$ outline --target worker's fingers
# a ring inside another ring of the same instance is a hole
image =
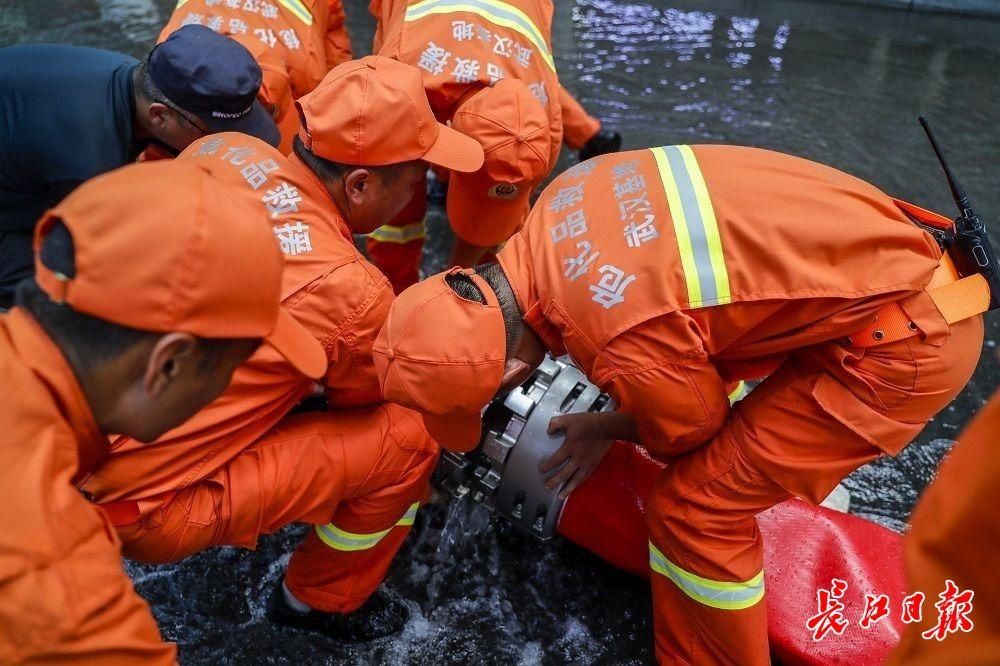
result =
[[[549,435],[553,435],[560,431],[564,431],[566,428],[566,419],[564,415],[554,417],[550,420],[547,428],[547,432]]]
[[[545,487],[550,490],[558,487],[570,479],[579,468],[579,466],[572,458],[564,464],[564,466],[549,479],[546,482]]]
[[[539,471],[544,474],[554,469],[571,457],[573,449],[570,444],[566,442],[548,458],[542,461],[539,467]]]
[[[565,500],[571,493],[588,479],[594,468],[585,468],[581,466],[578,470],[559,493],[559,499]]]

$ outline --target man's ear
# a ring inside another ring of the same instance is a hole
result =
[[[361,167],[350,172],[345,178],[345,194],[352,205],[361,205],[367,202],[372,196],[371,188],[372,178],[372,173],[368,170]]]
[[[172,112],[165,104],[158,102],[151,102],[147,108],[146,111],[151,126],[157,128],[162,128],[169,122]]]
[[[506,361],[499,393],[506,393],[527,380],[533,370],[531,366],[523,360],[513,356]]]
[[[143,380],[143,386],[149,396],[155,398],[162,394],[181,373],[186,363],[193,363],[198,342],[195,337],[187,333],[176,332],[164,335],[154,344],[149,354]]]

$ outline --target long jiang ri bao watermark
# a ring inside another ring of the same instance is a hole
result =
[[[945,590],[939,594],[939,601],[934,604],[938,614],[936,626],[921,633],[923,639],[943,641],[948,635],[959,632],[971,632],[975,626],[973,620],[969,617],[973,609],[974,592],[970,590],[960,590],[953,580],[948,579],[945,583]],[[810,630],[814,641],[822,641],[831,633],[840,636],[851,623],[844,615],[846,605],[842,600],[849,587],[847,582],[838,578],[833,578],[829,589],[817,589],[817,613],[806,621],[806,628]],[[884,594],[866,594],[864,608],[857,626],[864,630],[869,630],[892,613],[889,596]],[[900,607],[900,619],[905,624],[921,622],[923,618],[923,607],[926,596],[924,592],[915,592],[903,598]]]

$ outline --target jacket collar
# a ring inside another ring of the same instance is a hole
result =
[[[37,322],[22,308],[14,308],[5,317],[5,324],[16,354],[46,388],[59,412],[71,428],[77,440],[79,457],[78,478],[88,473],[108,449],[108,439],[100,431],[80,385],[71,367],[59,348]]]

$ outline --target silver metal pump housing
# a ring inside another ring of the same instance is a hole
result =
[[[558,498],[559,487],[548,491],[544,486],[547,477],[559,470],[554,470],[547,476],[539,472],[538,465],[562,445],[564,437],[561,433],[550,436],[547,431],[550,420],[557,415],[586,412],[607,412],[616,409],[612,399],[587,380],[586,376],[566,359],[547,357],[526,382],[505,396],[498,397],[483,411],[483,437],[476,449],[465,454],[445,451],[434,474],[434,484],[458,498],[468,497],[482,504],[543,541],[553,539],[564,502]]]

